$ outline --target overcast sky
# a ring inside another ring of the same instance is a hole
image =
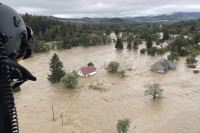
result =
[[[73,18],[90,17],[121,17],[134,16],[132,17],[139,16],[157,15],[164,14],[170,14],[176,12],[200,12],[200,0],[1,0],[1,3],[8,5],[12,7],[20,13],[27,13],[37,15],[51,15],[59,17]]]

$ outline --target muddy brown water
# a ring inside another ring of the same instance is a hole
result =
[[[140,55],[139,51],[117,50],[114,48],[114,44],[103,45],[88,47],[77,47],[67,50],[56,51],[64,65],[66,71],[78,70],[81,67],[86,65],[90,61],[94,63],[97,70],[97,74],[87,78],[83,78],[79,77],[79,86],[75,89],[65,89],[61,83],[50,84],[47,79],[47,74],[50,74],[49,67],[49,62],[54,52],[36,54],[31,58],[20,62],[38,78],[37,82],[33,82],[29,81],[22,85],[22,91],[14,94],[19,117],[19,124],[21,133],[117,133],[116,126],[118,119],[129,118],[131,121],[129,133],[200,133],[200,74],[194,74],[192,69],[186,67],[184,63],[186,58],[181,58],[176,62],[177,66],[176,70],[171,70],[164,74],[160,74],[150,71],[150,66],[162,57],[167,57],[167,55],[153,57],[146,55]],[[144,92],[151,83],[159,83],[164,91],[162,101],[154,101],[148,96],[144,96]],[[107,73],[103,66],[111,61],[117,61],[121,64],[121,68],[125,69],[127,77],[122,79],[113,74]],[[52,103],[54,104],[55,120],[52,120]],[[90,87],[93,84],[97,84],[101,87],[95,89]],[[63,125],[60,117],[61,111],[63,115]],[[140,45],[139,48],[145,47],[144,45]]]

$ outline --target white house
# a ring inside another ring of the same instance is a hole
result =
[[[83,77],[86,77],[96,74],[96,68],[92,65],[93,66],[81,67],[83,68],[79,69],[78,74],[79,75]]]

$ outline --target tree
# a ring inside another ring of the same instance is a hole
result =
[[[139,36],[140,38],[145,40],[145,41],[151,38],[147,32],[145,31],[143,31]]]
[[[153,44],[151,40],[151,38],[149,38],[146,43],[146,47],[147,49],[151,48]]]
[[[133,35],[132,34],[128,34],[126,40],[129,44],[130,43],[133,41]]]
[[[78,79],[78,72],[74,70],[73,69],[72,74],[73,72]]]
[[[160,38],[160,34],[156,33],[157,34],[153,34],[152,37],[151,35],[152,41],[156,41],[157,42]]]
[[[153,57],[155,54],[156,52],[157,54],[158,48],[154,46],[148,49],[147,50],[148,54],[152,55]]]
[[[44,35],[46,41],[51,41],[52,37],[52,33],[50,29],[46,29]]]
[[[118,27],[114,29],[115,34],[118,35],[119,34],[119,30]]]
[[[144,54],[146,51],[145,47],[144,49],[143,47],[140,51],[141,54]]]
[[[127,49],[131,50],[132,49],[132,45],[133,44],[129,43],[128,42]]]
[[[107,43],[107,37],[103,35],[101,36],[102,40],[102,43],[105,44]]]
[[[131,120],[126,118],[125,118],[121,120],[118,120],[117,127],[117,129],[118,133],[127,133],[128,129],[130,126]]]
[[[63,44],[60,40],[59,42],[56,42],[55,46],[56,44],[56,49],[60,50],[63,49]]]
[[[123,70],[118,71],[117,73],[120,78],[126,77],[125,76],[125,70],[121,69]]]
[[[189,45],[185,47],[186,51],[188,55],[195,58],[196,56],[196,55],[200,54],[199,53],[198,49],[193,46],[195,45]]]
[[[107,71],[112,73],[116,73],[119,67],[119,63],[115,61],[111,61],[108,65],[107,67]]]
[[[160,88],[160,84],[152,84],[154,85],[150,85],[149,90],[148,88],[145,92],[144,91],[145,95],[149,95],[153,96],[153,99],[159,98],[163,98],[162,97],[163,90]]]
[[[77,86],[78,84],[78,77],[76,73],[74,72],[68,72],[70,73],[66,73],[66,74],[62,79],[63,85],[67,88],[73,88]]]
[[[105,34],[109,36],[111,32],[111,30],[109,26],[107,26],[106,29],[105,33],[107,33]]]
[[[65,38],[63,40],[63,45],[62,45],[64,50],[65,49],[67,48],[68,49],[72,48],[71,47],[70,42],[71,38],[69,34],[67,34]]]
[[[34,52],[36,53],[45,52],[50,50],[50,47],[47,43],[46,45],[46,41],[37,41],[35,38],[35,43]]]
[[[71,40],[71,45],[74,46],[79,46],[80,42],[80,39],[76,37],[73,37]]]
[[[90,63],[89,61],[88,66],[94,66],[94,65],[91,61]]]
[[[133,44],[133,48],[134,50],[138,49],[138,44],[136,40]]]
[[[84,33],[82,35],[81,33],[80,40],[81,44],[84,46],[89,46],[90,44],[90,39],[88,35],[89,34]]]
[[[168,50],[165,48],[158,48],[157,51],[158,54],[163,54]]]
[[[187,65],[197,63],[198,61],[193,57],[187,57],[186,59],[186,63]]]
[[[135,40],[137,43],[138,44],[142,44],[142,40],[137,36],[136,35]]]
[[[169,39],[169,35],[167,30],[164,31],[163,39],[162,40],[164,41]]]
[[[115,47],[117,49],[123,49],[122,38],[121,40],[118,36],[117,41]]]
[[[198,44],[200,39],[200,35],[198,34],[194,34],[192,37],[194,41],[195,44]]]
[[[54,52],[54,56],[53,54],[51,61],[50,62],[50,68],[51,74],[50,76],[49,74],[47,79],[51,82],[54,83],[59,82],[61,78],[65,75],[65,70],[63,68],[63,64],[59,59],[58,55],[55,53]]]
[[[179,57],[178,52],[171,52],[171,54],[167,56],[168,60],[173,62],[174,60],[178,61],[179,59]]]
[[[61,41],[62,39],[60,35],[56,35],[55,40],[57,42]]]
[[[177,53],[181,56],[183,56],[187,55],[187,52],[184,46],[188,45],[187,44],[186,41],[183,36],[177,36],[173,44],[173,48],[174,48],[179,52]]]
[[[38,36],[38,40],[44,40],[44,38],[42,32],[40,31]]]

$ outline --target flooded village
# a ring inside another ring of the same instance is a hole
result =
[[[103,45],[85,47],[81,46],[70,49],[56,51],[64,65],[64,69],[68,72],[74,70],[78,71],[82,67],[87,66],[87,62],[93,62],[97,73],[86,78],[80,76],[78,86],[74,89],[65,89],[61,82],[52,84],[47,80],[47,75],[50,74],[49,67],[49,62],[52,56],[55,51],[36,54],[31,58],[20,63],[27,68],[38,78],[38,82],[29,82],[21,86],[22,91],[15,94],[16,104],[18,111],[21,131],[25,133],[31,132],[40,133],[49,132],[60,133],[64,132],[69,133],[116,133],[117,119],[129,118],[131,121],[129,133],[175,133],[187,133],[191,132],[196,133],[199,131],[200,121],[199,103],[200,97],[200,78],[199,74],[193,73],[194,68],[189,68],[185,63],[186,57],[180,57],[179,61],[174,61],[177,67],[163,74],[151,71],[151,66],[162,58],[167,58],[168,52],[163,55],[152,56],[140,53],[140,49],[146,47],[144,42],[140,44],[138,50],[127,50],[126,48],[122,50],[115,50],[114,43]],[[154,100],[149,96],[144,96],[144,92],[152,83],[159,83],[163,91],[163,98],[160,100]],[[111,61],[116,61],[120,63],[120,69],[124,69],[126,73],[126,77],[120,79],[116,74],[108,73],[105,69],[105,65]],[[52,103],[54,107],[54,121],[52,117]],[[90,87],[95,84],[97,87]],[[124,47],[128,44],[124,42]],[[63,117],[60,117],[61,113]]]
[[[0,4],[0,121],[0,133],[111,133],[200,133],[200,0],[192,2],[188,0],[170,0],[166,1],[154,0],[126,0],[122,1],[90,0],[61,0],[55,1],[51,0],[29,1],[25,1],[3,0]]]

